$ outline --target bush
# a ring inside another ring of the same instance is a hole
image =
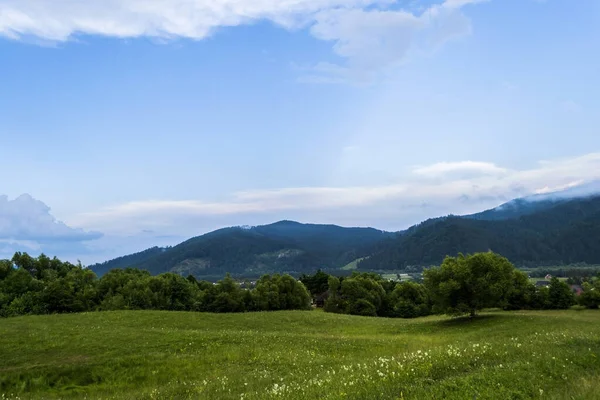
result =
[[[392,309],[390,317],[413,318],[430,314],[431,310],[429,299],[429,296],[425,287],[420,284],[409,282],[404,282],[397,285],[389,297],[390,297],[389,302]]]
[[[579,297],[579,304],[587,308],[594,309],[599,308],[600,304],[600,281],[595,281],[597,282],[593,285],[587,282],[583,283],[583,293]]]
[[[571,289],[566,283],[561,281],[557,278],[553,277],[550,284],[549,289],[549,298],[548,296],[549,307],[553,309],[567,309],[576,303],[574,295]]]
[[[348,313],[353,315],[368,316],[377,316],[376,307],[372,303],[365,299],[359,299],[352,303],[348,307]]]

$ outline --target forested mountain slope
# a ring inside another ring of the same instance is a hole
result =
[[[577,262],[600,263],[600,196],[588,194],[597,188],[588,186],[555,193],[539,195],[513,200],[493,209],[470,215],[441,217],[427,220],[399,233],[391,233],[369,228],[347,228],[331,225],[303,224],[291,221],[281,221],[273,224],[248,228],[236,227],[222,229],[190,239],[172,248],[152,248],[142,252],[90,266],[99,276],[114,268],[135,267],[147,270],[154,274],[170,271],[186,275],[221,278],[228,272],[249,277],[278,272],[295,273],[313,272],[318,269],[335,270],[357,259],[363,259],[358,265],[361,270],[381,270],[402,269],[408,266],[426,266],[439,264],[445,256],[491,250],[504,255],[519,266],[560,265]]]
[[[129,266],[138,264],[167,250],[166,248],[157,247],[153,247],[140,252],[120,257],[101,263],[95,264],[89,267],[100,277],[112,269],[121,268],[125,268]]]
[[[154,274],[170,271],[185,275],[192,274],[196,276],[222,276],[227,272],[245,275],[259,275],[265,273],[281,272],[294,273],[309,272],[319,268],[328,269],[339,268],[356,259],[372,253],[374,244],[395,234],[368,228],[345,228],[333,225],[302,224],[291,221],[282,221],[274,224],[249,228],[234,227],[222,229],[190,239],[176,246],[163,250],[143,259],[124,258],[133,261],[128,264],[114,260],[90,267],[98,273],[106,273],[106,265],[118,268],[129,266],[147,270]]]
[[[500,253],[518,265],[538,265],[561,264],[579,262],[600,263],[600,196],[590,197],[559,201],[552,205],[545,203],[537,210],[514,218],[502,219],[483,219],[453,216],[427,221],[413,227],[394,240],[388,241],[370,257],[359,264],[359,269],[399,269],[413,265],[426,266],[440,263],[446,255],[455,255],[460,252],[471,253],[490,250]]]

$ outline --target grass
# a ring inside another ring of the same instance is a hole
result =
[[[529,278],[530,283],[536,284],[539,281],[544,281],[549,282],[552,280],[550,279],[546,279],[545,277],[541,277],[537,278],[533,277],[534,278]],[[567,282],[568,278],[563,277],[559,277],[558,280],[560,281]]]
[[[215,314],[145,311],[128,311],[21,317],[0,320],[0,392],[8,399],[84,398],[101,399],[407,399],[597,399],[600,392],[600,311],[569,311],[489,312],[473,320],[432,317],[409,320],[357,317],[309,311],[235,314]]]
[[[357,269],[358,267],[358,263],[365,259],[365,257],[363,257],[361,258],[356,259],[343,267],[342,266],[341,270],[352,271]]]

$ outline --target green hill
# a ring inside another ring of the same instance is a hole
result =
[[[258,276],[265,273],[279,272],[294,273],[311,272],[318,269],[338,269],[358,258],[371,254],[374,245],[393,234],[369,228],[345,228],[333,225],[303,224],[291,221],[282,221],[274,224],[249,228],[232,227],[219,230],[188,240],[176,246],[167,249],[147,250],[142,258],[134,255],[89,267],[100,275],[112,268],[121,268],[129,266],[147,270],[153,274],[171,271],[185,275],[192,274],[199,277],[223,277],[227,272],[245,276]]]
[[[492,209],[469,215],[463,216],[466,218],[493,221],[512,219],[545,211],[562,204],[578,199],[584,199],[592,197],[600,193],[600,181],[591,181],[591,182],[563,190],[549,193],[537,194],[512,200]]]
[[[112,269],[123,268],[143,262],[167,250],[166,248],[154,247],[143,251],[129,255],[124,256],[108,261],[90,266],[91,269],[100,277]]]
[[[586,193],[597,189],[595,185],[549,194],[539,195],[513,200],[493,209],[470,215],[441,217],[427,220],[402,232],[392,233],[369,228],[347,228],[331,225],[303,224],[291,221],[281,221],[273,224],[248,228],[235,227],[222,229],[190,239],[172,248],[154,248],[135,254],[91,266],[99,276],[113,268],[136,267],[157,274],[170,271],[185,275],[191,274],[208,279],[219,279],[228,272],[241,277],[256,277],[266,273],[282,272],[295,274],[308,273],[321,269],[330,271],[357,267],[362,270],[393,270],[439,264],[445,256],[460,253],[472,253],[491,250],[503,255],[518,266],[563,265],[575,263],[600,264],[600,196],[591,196]],[[586,195],[576,198],[568,196]]]
[[[359,317],[311,311],[217,314],[165,311],[128,311],[17,317],[3,320],[0,326],[0,391],[6,399],[220,399],[355,399],[359,400],[440,399],[597,399],[600,387],[600,311],[488,312],[474,320],[429,317],[410,320]]]
[[[490,219],[451,216],[427,221],[411,228],[401,235],[380,245],[376,252],[359,264],[359,269],[399,269],[413,265],[427,266],[440,263],[446,255],[455,255],[460,252],[471,253],[491,250],[502,254],[514,263],[521,266],[560,265],[581,262],[592,264],[600,264],[600,196],[560,201],[551,206],[546,203],[542,207],[514,218]]]

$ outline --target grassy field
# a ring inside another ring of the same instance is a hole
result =
[[[85,398],[92,399],[264,399],[525,399],[534,398],[567,399],[598,399],[600,395],[600,311],[491,312],[473,320],[432,317],[409,320],[358,317],[328,314],[318,311],[233,314],[211,314],[145,311],[130,311],[23,317],[0,320],[0,385],[1,399]]]
[[[363,256],[363,258],[359,258],[349,263],[340,269],[343,270],[349,271],[356,270],[358,267],[358,263],[366,258],[364,258]]]

